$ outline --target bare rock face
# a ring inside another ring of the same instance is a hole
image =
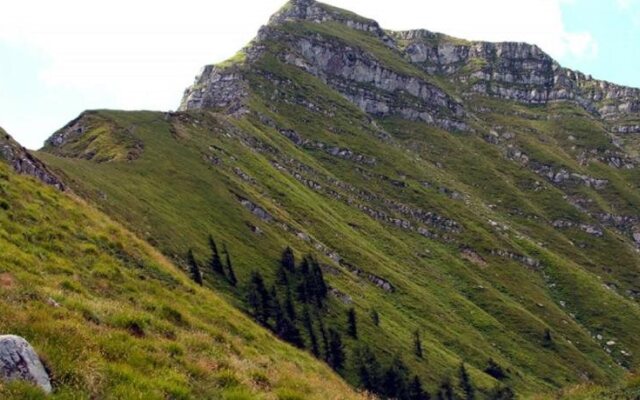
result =
[[[468,83],[470,92],[531,104],[545,104],[552,101],[574,101],[590,112],[609,120],[615,120],[631,114],[640,113],[640,89],[630,88],[594,79],[587,75],[562,67],[539,47],[525,43],[502,42],[498,43],[461,41],[441,34],[423,30],[412,30],[392,33],[393,37],[403,44],[406,58],[428,72],[453,76],[460,80]],[[635,132],[636,126],[620,126],[620,133]]]
[[[34,383],[47,393],[52,393],[52,388],[50,378],[38,356],[30,344],[24,339],[18,336],[10,335],[2,335],[0,338],[0,379],[5,381],[18,380],[28,381]]]
[[[313,0],[293,0],[288,3],[278,12],[270,18],[269,24],[279,24],[292,21],[307,21],[317,23],[332,21],[341,23],[353,29],[368,32],[378,37],[389,47],[395,48],[395,42],[379,25],[376,21],[364,18],[343,10],[333,8],[329,8]]]
[[[65,186],[58,177],[53,174],[42,162],[30,154],[26,149],[21,146],[0,128],[0,160],[3,159],[10,164],[15,171],[19,173],[32,176],[47,184],[55,187],[60,190],[64,190]]]
[[[244,101],[248,95],[247,84],[239,71],[236,71],[232,68],[221,68],[209,65],[204,67],[201,72],[197,77],[194,84],[186,90],[181,104],[179,110],[211,108],[217,108],[226,110],[230,114],[242,114],[244,107]]]

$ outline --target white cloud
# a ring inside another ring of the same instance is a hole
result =
[[[232,55],[251,39],[260,27],[285,0],[191,0],[173,1],[111,0],[107,2],[92,0],[22,0],[3,3],[0,40],[38,51],[44,60],[37,78],[49,91],[72,93],[87,99],[86,108],[105,107],[128,109],[173,109],[177,107],[182,93],[202,65],[220,61]],[[563,24],[560,4],[569,0],[393,0],[325,0],[328,2],[378,20],[383,27],[393,29],[425,28],[465,38],[498,41],[508,40],[536,43],[553,56],[593,57],[598,46],[588,32],[568,32]],[[58,127],[53,126],[35,134],[40,141]]]

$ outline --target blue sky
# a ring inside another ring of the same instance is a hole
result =
[[[580,57],[570,56],[560,60],[567,66],[578,69],[595,77],[635,87],[640,87],[640,0],[619,0],[615,1],[599,0],[576,0],[563,5],[563,19],[568,30],[589,32],[597,43],[598,48],[596,57]]]
[[[36,149],[52,133],[86,109],[100,108],[170,110],[177,107],[183,91],[204,64],[221,61],[231,56],[254,36],[257,30],[285,0],[194,0],[170,1],[112,0],[107,2],[92,0],[22,0],[3,4],[0,32],[0,125],[28,148]],[[326,0],[332,4],[378,20],[384,28],[397,29],[424,28],[470,39],[524,41],[537,44],[566,66],[588,73],[597,78],[640,87],[640,0]]]

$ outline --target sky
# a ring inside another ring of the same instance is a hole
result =
[[[219,62],[233,55],[254,37],[258,29],[286,0],[112,0],[108,1],[84,0],[2,0],[0,19],[0,125],[22,144],[31,149],[40,148],[47,137],[86,109],[106,108],[132,110],[173,110],[177,108],[183,92],[203,65]],[[537,44],[565,66],[617,83],[640,87],[640,0],[325,0],[331,4],[377,20],[384,28],[397,30],[422,28],[468,39],[498,41],[522,41]]]

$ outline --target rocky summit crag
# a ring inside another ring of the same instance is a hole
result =
[[[354,387],[371,389],[385,398],[408,395],[371,382],[407,384],[402,375],[416,378],[430,394],[446,393],[449,381],[458,397],[466,393],[459,381],[471,379],[477,398],[508,398],[512,390],[521,397],[557,398],[587,391],[597,398],[632,393],[634,384],[607,392],[593,385],[616,386],[640,366],[640,172],[640,92],[563,68],[537,47],[529,44],[473,42],[423,30],[396,32],[383,30],[375,21],[311,0],[290,1],[259,30],[257,37],[231,60],[205,67],[184,95],[178,112],[87,111],[54,134],[41,151],[33,153],[76,194],[128,228],[185,270],[200,261],[205,288],[215,290],[283,338],[327,361]],[[282,293],[286,276],[278,263],[287,245],[298,262],[290,271],[307,271],[316,264],[326,278],[326,302],[313,309],[296,305],[306,293],[303,285]],[[289,303],[287,318],[267,318],[254,312],[256,284],[274,304]],[[234,285],[213,269],[210,235],[233,261]],[[138,313],[157,308],[137,303],[130,319],[154,330]],[[271,387],[252,375],[247,390],[254,394]],[[341,366],[327,352],[329,345],[345,351]],[[218,393],[233,393],[233,384],[226,384]],[[103,272],[90,275],[106,285]],[[185,388],[184,398],[200,394]],[[322,397],[316,384],[308,392]],[[379,365],[378,373],[362,366]],[[579,389],[558,391],[579,384]]]

